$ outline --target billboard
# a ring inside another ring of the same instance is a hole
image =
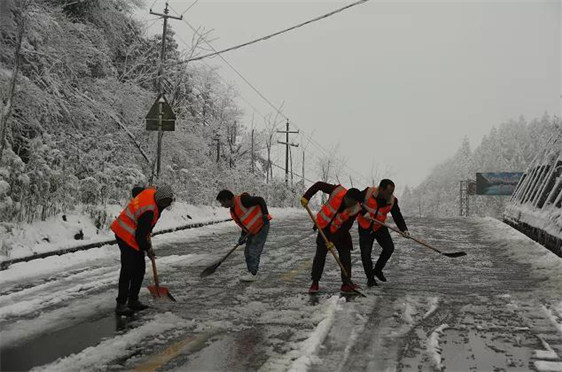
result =
[[[476,195],[512,195],[519,181],[523,175],[523,172],[502,172],[498,173],[491,172],[487,173],[476,173]]]

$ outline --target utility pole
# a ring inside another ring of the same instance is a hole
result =
[[[158,92],[160,96],[163,92],[162,83],[162,78],[165,59],[165,52],[167,25],[168,18],[179,20],[183,20],[183,16],[177,17],[169,15],[168,2],[167,2],[164,10],[164,14],[154,12],[150,8],[150,14],[159,16],[164,19],[162,39],[161,57],[161,61],[160,66],[158,72]],[[158,132],[157,137],[157,171],[156,175],[157,179],[159,178],[161,166],[161,149],[163,132],[162,131],[162,124],[160,119]],[[162,117],[162,111],[160,108],[159,116]]]
[[[469,216],[469,191],[468,189],[470,180],[462,180],[460,181],[459,182],[460,186],[459,191],[459,196],[460,202],[459,207],[459,215],[462,216]]]
[[[303,148],[302,159],[302,176],[303,188],[305,184],[305,152]]]
[[[251,136],[251,169],[252,175],[254,172],[254,136],[254,129],[252,129]]]
[[[291,186],[293,186],[293,169],[292,152],[290,148],[289,149],[290,165],[290,172],[291,182]]]
[[[217,163],[219,163],[220,157],[220,138],[218,136],[213,139],[215,142],[216,140],[216,146],[217,144],[216,151],[217,155],[216,160]]]
[[[289,170],[289,146],[298,147],[298,144],[293,143],[289,143],[289,134],[297,134],[299,133],[298,129],[297,131],[290,131],[289,124],[289,120],[287,120],[286,125],[286,131],[283,131],[277,130],[277,133],[285,133],[286,135],[286,141],[284,142],[278,141],[278,143],[286,145],[286,152],[285,181],[288,186],[288,184],[289,176],[288,178]]]

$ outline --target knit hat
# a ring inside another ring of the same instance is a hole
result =
[[[347,191],[346,196],[358,202],[361,202],[361,192],[356,188],[351,188]]]
[[[145,190],[144,186],[136,185],[138,186],[134,186],[132,190],[132,196],[133,198],[140,194],[141,192]]]
[[[167,199],[173,200],[174,198],[173,191],[170,185],[163,185],[159,187],[157,187],[154,197],[157,204],[161,202],[162,200]]]

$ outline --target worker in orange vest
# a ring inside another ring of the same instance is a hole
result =
[[[230,190],[223,190],[218,193],[216,198],[223,207],[230,209],[231,217],[242,230],[238,243],[240,245],[245,244],[245,248],[244,252],[248,273],[241,276],[240,280],[247,282],[255,281],[258,277],[259,264],[261,256],[267,237],[269,229],[269,222],[272,218],[269,214],[265,200],[261,197],[257,196],[251,196],[247,193],[243,193],[235,196]]]
[[[395,185],[390,179],[382,179],[378,187],[369,187],[362,191],[363,207],[366,213],[357,217],[362,262],[365,273],[367,277],[367,285],[370,287],[377,285],[375,277],[386,283],[386,278],[382,271],[394,250],[394,243],[387,228],[376,223],[370,220],[373,219],[385,223],[388,213],[391,213],[394,221],[404,236],[409,238],[409,233],[403,216],[398,205],[398,199],[393,196]],[[374,267],[372,261],[371,256],[374,240],[377,240],[382,249],[382,251]]]
[[[335,185],[322,182],[317,182],[308,189],[301,199],[301,204],[306,207],[311,199],[319,190],[330,195],[328,200],[322,207],[316,218],[319,226],[323,230],[329,241],[328,247],[319,232],[316,241],[317,247],[313,262],[312,273],[311,272],[312,283],[309,290],[310,295],[319,292],[319,281],[322,275],[328,250],[337,249],[340,260],[343,266],[351,278],[351,251],[353,247],[352,239],[349,231],[351,228],[357,216],[362,210],[360,205],[361,199],[359,190],[355,188],[347,189],[340,185]],[[359,286],[347,280],[343,272],[341,274],[342,282],[341,293],[353,293]]]
[[[120,271],[118,295],[116,299],[117,303],[115,311],[117,315],[131,315],[134,311],[145,310],[148,306],[140,302],[138,298],[145,272],[145,252],[148,257],[155,257],[150,237],[153,229],[164,209],[168,207],[174,200],[173,192],[170,186],[165,185],[157,188],[147,188],[136,195],[111,225],[111,230],[115,233],[117,242],[121,253],[121,267]]]

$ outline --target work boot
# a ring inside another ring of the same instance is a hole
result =
[[[347,283],[343,283],[340,289],[341,293],[348,294],[352,294],[357,293],[353,291],[356,290],[360,289],[359,285],[358,285],[354,283],[349,284]]]
[[[257,280],[258,278],[258,273],[254,274],[253,274],[250,272],[249,272],[244,275],[241,276],[240,279],[241,282],[253,282]]]
[[[378,285],[374,277],[370,277],[372,278],[368,278],[367,286],[370,287],[376,286]]]
[[[381,269],[374,269],[373,273],[377,278],[383,282],[385,282],[387,281],[384,275],[383,274]]]
[[[314,294],[318,292],[319,290],[319,283],[317,282],[313,282],[310,287],[309,290],[309,294]]]
[[[138,300],[129,300],[128,305],[129,309],[133,310],[134,311],[141,311],[146,309],[150,307],[149,306],[142,303],[137,299]]]
[[[127,306],[126,304],[119,304],[119,302],[116,306],[115,311],[116,315],[123,316],[132,316],[134,313],[134,311],[128,307]]]

